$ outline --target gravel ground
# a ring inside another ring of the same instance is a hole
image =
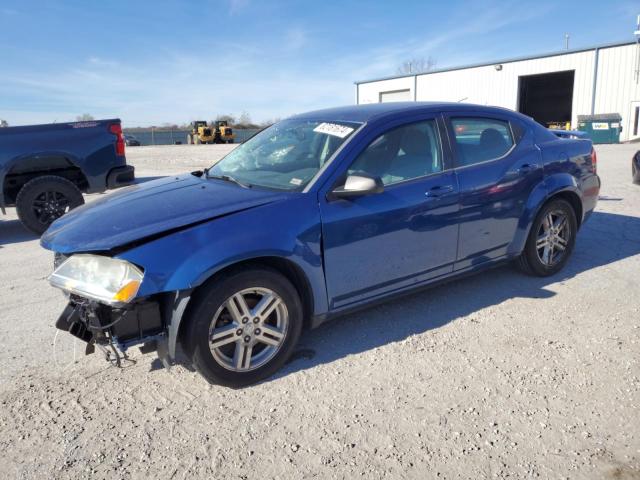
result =
[[[603,183],[598,210],[580,232],[574,256],[561,274],[545,279],[526,277],[506,266],[333,321],[305,335],[294,359],[273,379],[239,391],[208,385],[199,375],[180,366],[164,371],[152,355],[143,356],[133,349],[135,362],[121,369],[108,366],[98,354],[86,357],[67,335],[56,336],[53,325],[65,302],[61,294],[45,282],[53,260],[19,224],[13,210],[0,221],[0,305],[0,470],[5,478],[125,479],[234,478],[547,478],[640,479],[640,254],[640,187],[630,184],[630,160],[634,145],[598,146],[599,168]],[[128,148],[129,161],[137,167],[138,176],[148,178],[206,166],[231,147],[227,146],[171,146]]]

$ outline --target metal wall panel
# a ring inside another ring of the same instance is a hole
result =
[[[628,45],[614,48],[601,49],[599,54],[598,71],[598,78],[596,92],[595,113],[619,113],[622,117],[622,126],[621,141],[632,139],[632,102],[640,100],[640,80],[635,75],[637,49],[637,45]]]
[[[420,101],[442,101],[463,102],[498,106],[518,110],[518,80],[520,76],[571,70],[575,70],[572,110],[572,126],[577,129],[577,116],[592,113],[593,87],[595,59],[595,50],[584,51],[502,63],[500,70],[494,65],[473,67],[408,77],[388,79],[363,83],[356,85],[358,103],[374,103],[379,101],[381,92],[409,89],[413,98],[414,82],[416,87],[415,98]],[[636,45],[622,45],[599,49],[596,95],[593,113],[620,113],[623,118],[623,128],[621,140],[628,140],[631,129],[631,102],[640,100],[640,85],[635,79]]]
[[[358,103],[362,104],[373,103],[378,103],[380,100],[380,93],[398,91],[409,89],[410,93],[410,98],[414,99],[414,77],[404,77],[400,78],[380,81],[372,83],[362,84],[358,86]]]
[[[417,76],[417,100],[423,100],[464,102],[505,107],[514,110],[518,109],[518,88],[520,76],[571,70],[575,71],[572,110],[572,124],[577,124],[577,115],[590,113],[593,72],[593,52],[582,52],[571,54],[502,64],[499,71],[495,65]]]

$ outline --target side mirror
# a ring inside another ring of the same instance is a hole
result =
[[[346,179],[344,185],[336,188],[331,192],[333,197],[340,198],[349,198],[366,195],[382,193],[384,189],[383,183],[380,177],[374,177],[361,174],[359,175],[349,175]]]

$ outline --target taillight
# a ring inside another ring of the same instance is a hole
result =
[[[597,156],[596,152],[594,148],[592,148],[591,155],[591,161],[593,173],[597,173]]]
[[[116,155],[121,156],[125,156],[125,142],[123,137],[121,125],[119,124],[111,124],[109,127],[109,131],[116,136]]]

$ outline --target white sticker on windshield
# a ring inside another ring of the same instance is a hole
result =
[[[329,135],[336,136],[340,138],[344,138],[350,134],[354,129],[350,127],[337,124],[330,123],[322,123],[315,128],[314,127],[314,132],[327,134]]]
[[[302,184],[302,179],[297,178],[293,178],[290,180],[290,184],[292,184],[298,186]]]

